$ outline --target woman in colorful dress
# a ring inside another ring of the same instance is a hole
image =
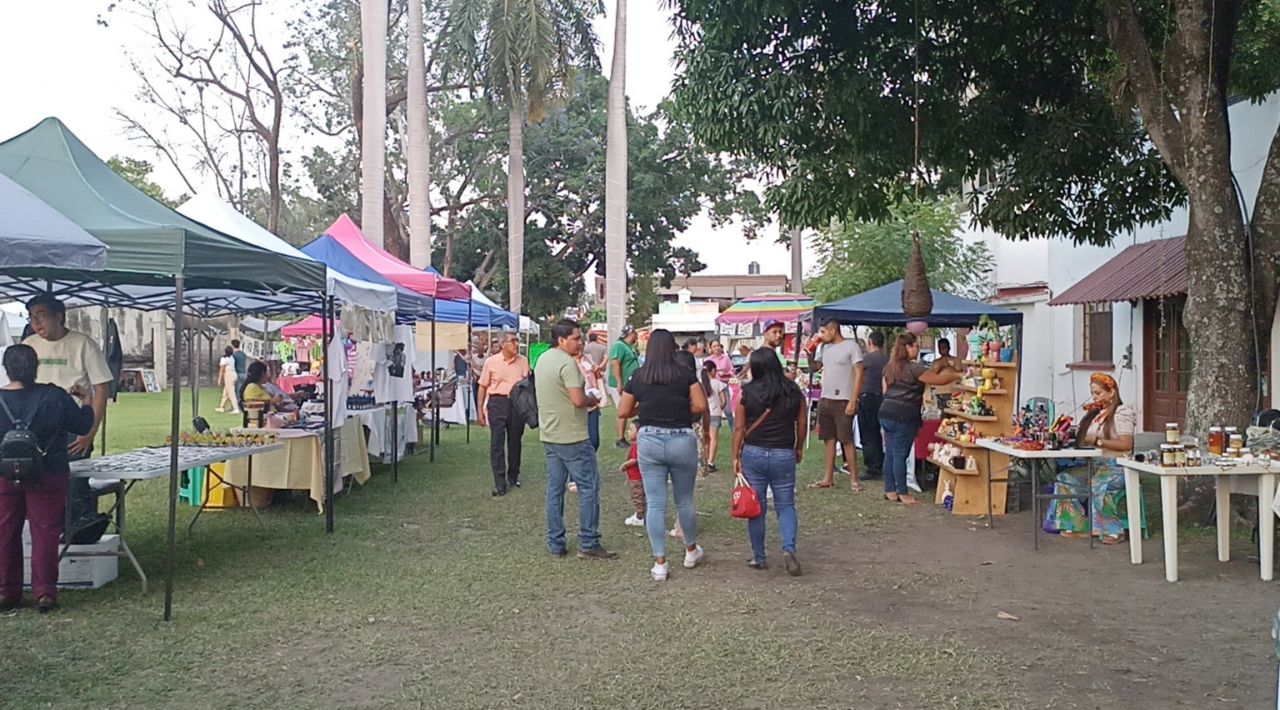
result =
[[[1104,544],[1116,544],[1127,540],[1124,472],[1116,465],[1116,459],[1131,454],[1137,423],[1136,411],[1121,401],[1116,381],[1108,374],[1096,373],[1089,379],[1092,401],[1084,407],[1086,412],[1079,425],[1078,441],[1080,445],[1096,447],[1103,451],[1103,458],[1096,459],[1091,494],[1087,486],[1087,460],[1062,460],[1054,487],[1055,494],[1080,496],[1051,501],[1044,522],[1045,531],[1068,537],[1088,536],[1089,522],[1085,516],[1092,515],[1092,535],[1099,536]],[[1090,499],[1087,510],[1084,500],[1087,495]]]

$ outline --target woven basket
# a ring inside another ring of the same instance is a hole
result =
[[[911,253],[905,274],[902,295],[903,314],[911,318],[923,319],[932,313],[933,303],[925,265],[917,233],[914,237]]]

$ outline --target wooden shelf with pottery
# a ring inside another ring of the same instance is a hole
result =
[[[974,422],[997,422],[1001,420],[997,415],[974,415],[950,409],[944,411],[948,415]]]
[[[955,389],[972,393],[978,393],[981,388],[963,384],[956,384]],[[993,389],[985,391],[984,395],[1000,396],[1009,394],[1009,391],[1005,389]]]

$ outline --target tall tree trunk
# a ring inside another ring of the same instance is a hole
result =
[[[430,139],[426,82],[423,0],[408,0],[408,78],[407,101],[408,141],[408,170],[407,175],[410,233],[409,255],[411,265],[424,270],[431,265],[430,208]]]
[[[386,0],[361,0],[361,27],[363,60],[361,174],[361,228],[367,240],[382,249],[384,229],[383,221],[386,117],[386,49],[388,10]]]
[[[791,292],[796,293],[804,293],[803,273],[802,234],[800,228],[792,228],[790,232],[791,282]]]
[[[507,211],[508,229],[508,256],[509,310],[520,314],[522,306],[525,204],[524,189],[523,142],[524,110],[522,102],[513,100],[509,110],[508,207]]]
[[[626,255],[628,205],[627,201],[628,163],[626,113],[626,0],[616,0],[615,13],[615,32],[607,101],[606,183],[605,188],[606,290],[606,309],[610,341],[615,340],[626,321],[626,298],[627,278]]]

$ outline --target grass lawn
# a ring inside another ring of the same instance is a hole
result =
[[[190,538],[179,533],[174,620],[161,622],[166,482],[139,484],[130,500],[131,543],[154,581],[151,595],[143,598],[133,571],[122,562],[121,579],[98,591],[65,593],[61,612],[43,618],[28,610],[0,620],[0,705],[9,708],[42,707],[655,707],[1006,707],[1016,671],[1005,656],[951,633],[943,623],[931,632],[868,619],[819,601],[827,588],[866,584],[872,569],[821,567],[796,580],[785,576],[777,550],[775,519],[769,519],[772,570],[748,571],[745,524],[727,517],[730,474],[716,473],[698,487],[699,537],[711,556],[708,566],[690,572],[676,566],[665,585],[648,580],[649,550],[643,531],[622,526],[629,507],[624,477],[615,470],[625,451],[601,450],[603,543],[622,554],[616,563],[552,560],[546,553],[544,506],[545,460],[533,431],[525,437],[525,487],[503,498],[491,499],[485,430],[448,429],[434,465],[424,453],[403,463],[398,485],[380,465],[370,483],[337,498],[337,533],[328,536],[310,501],[265,510],[265,536],[245,511],[206,513]],[[908,512],[883,504],[873,483],[865,494],[800,492],[800,554],[818,537],[856,546],[884,544],[877,532]],[[168,395],[125,395],[109,410],[109,451],[162,442],[168,430]],[[230,426],[236,418],[211,412],[217,394],[209,389],[201,399],[215,429]],[[819,477],[821,450],[815,441],[803,468],[803,483]],[[577,499],[569,494],[566,515],[573,547]],[[929,584],[925,571],[886,584]],[[184,505],[179,512],[179,531],[194,513]],[[727,435],[720,452],[722,471],[728,468]]]

